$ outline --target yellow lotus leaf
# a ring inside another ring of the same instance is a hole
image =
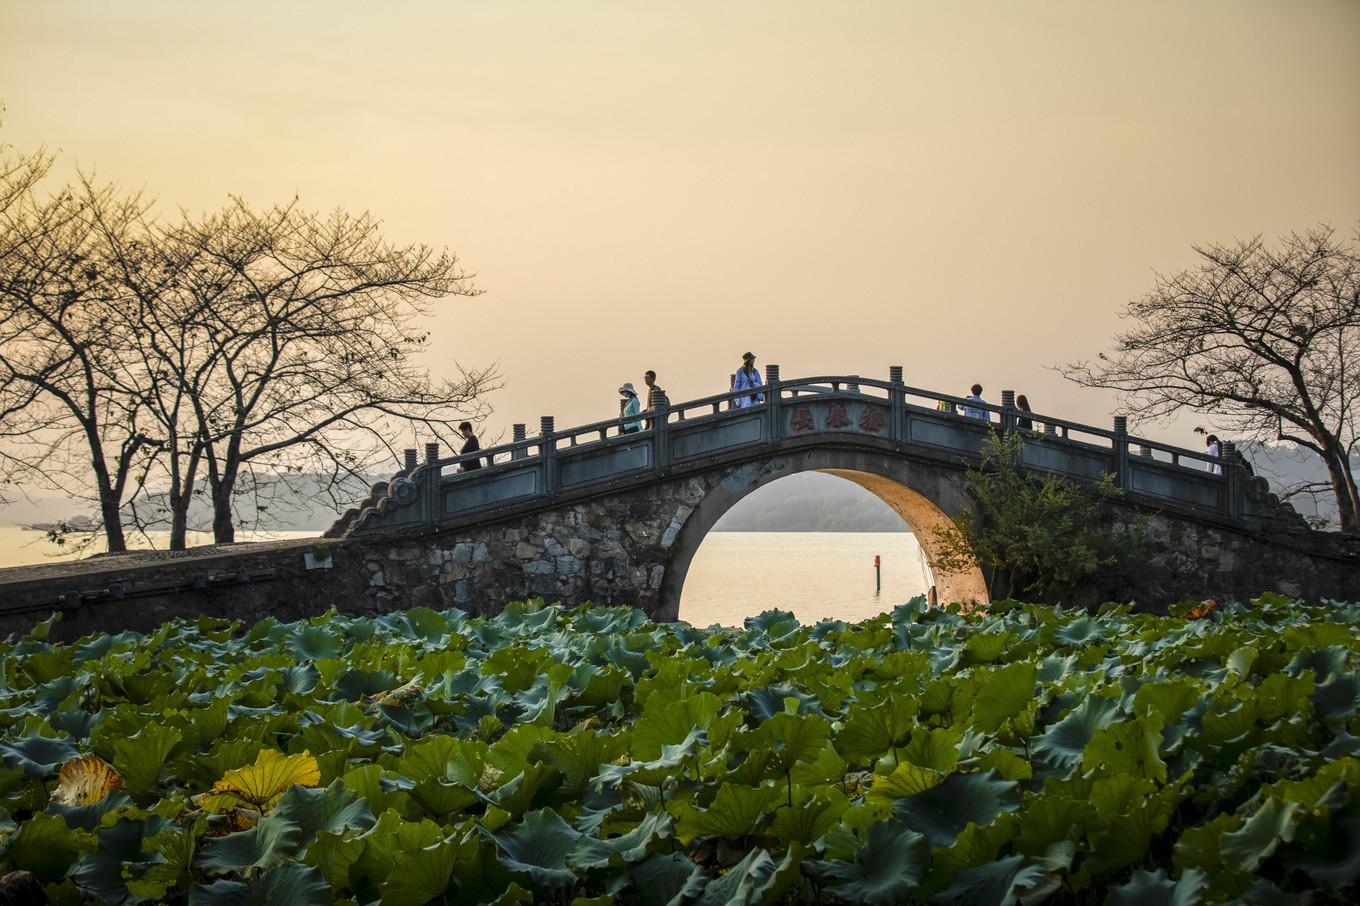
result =
[[[266,811],[293,785],[312,787],[319,783],[320,775],[317,760],[306,751],[291,756],[272,749],[263,749],[258,754],[255,764],[227,771],[208,793],[200,797],[199,804],[208,811],[224,812],[244,805],[259,811]]]
[[[64,806],[85,806],[99,801],[115,789],[121,788],[124,783],[122,775],[96,755],[86,755],[71,759],[62,765],[58,777],[58,785],[51,795],[51,801]]]

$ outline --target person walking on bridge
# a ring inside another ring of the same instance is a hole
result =
[[[655,410],[659,398],[664,395],[665,391],[656,384],[656,372],[653,370],[647,370],[644,374],[644,382],[647,388],[647,395],[646,406],[647,410]],[[649,430],[653,427],[653,419],[646,419],[645,427]]]
[[[988,411],[984,409],[972,406],[964,406],[963,413],[965,417],[974,418],[984,421],[990,421],[990,417]],[[971,388],[971,393],[966,399],[973,402],[986,404],[985,401],[981,396],[983,389],[982,385],[978,384],[974,384]]]
[[[641,408],[633,383],[629,382],[619,387],[620,398],[620,418],[639,415]],[[634,433],[639,431],[641,427],[640,420],[632,419],[622,422],[621,433]]]
[[[732,390],[736,392],[764,386],[760,373],[755,367],[755,355],[748,351],[743,356],[743,364],[736,374]],[[756,393],[751,395],[735,398],[734,405],[738,408],[746,408],[758,403],[763,403],[765,399],[764,393]]]
[[[465,455],[480,450],[479,441],[473,432],[473,428],[470,422],[465,421],[459,424],[458,431],[465,440],[460,450],[460,455]],[[482,465],[480,458],[476,457],[465,461],[460,465],[461,471],[465,472],[480,469]]]
[[[1032,411],[1026,395],[1021,394],[1016,397],[1015,404],[1017,410],[1022,414],[1017,417],[1017,426],[1019,430],[1028,431],[1033,431]]]

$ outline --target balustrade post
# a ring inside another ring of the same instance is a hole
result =
[[[402,474],[408,476],[413,474],[418,464],[418,452],[416,448],[406,448],[404,451],[404,464]]]
[[[1114,468],[1117,486],[1122,490],[1128,490],[1130,484],[1129,477],[1127,426],[1127,416],[1114,416],[1113,423],[1114,436],[1113,441],[1113,448]]]
[[[552,497],[556,496],[558,489],[558,483],[555,438],[555,421],[553,416],[540,416],[540,435],[539,454],[542,461],[542,491],[545,496]]]
[[[1139,451],[1138,455],[1142,458],[1153,459],[1153,453],[1151,447],[1147,445],[1139,445]]]
[[[525,441],[527,437],[527,425],[523,423],[516,423],[512,425],[512,442],[517,443]],[[512,461],[527,458],[527,448],[519,448],[512,451],[511,456]]]
[[[732,372],[729,376],[729,393],[735,392],[735,380],[736,374]],[[737,408],[735,400],[729,399],[727,408],[730,410],[736,408]]]
[[[654,414],[652,421],[653,427],[653,469],[661,474],[667,473],[671,465],[670,434],[668,421],[670,404],[668,397],[664,391],[653,391],[649,402]]]
[[[1229,441],[1221,442],[1222,475],[1224,483],[1224,503],[1223,510],[1226,515],[1234,518],[1241,515],[1241,501],[1237,498],[1240,485],[1236,460],[1236,443]]]
[[[777,442],[782,433],[782,426],[780,422],[782,410],[780,404],[780,366],[776,364],[766,365],[765,392],[765,399],[767,422],[767,440],[771,443]]]
[[[439,442],[427,442],[424,447],[426,460],[424,466],[414,469],[410,476],[418,482],[419,499],[418,506],[426,523],[438,522],[443,517],[443,504],[441,490],[442,469],[439,464]]]
[[[1014,390],[1002,390],[1002,403],[1003,411],[1001,415],[1001,427],[1003,433],[1010,433],[1015,430],[1016,422],[1016,411],[1015,400],[1016,394]]]
[[[889,379],[892,386],[889,391],[890,431],[893,442],[899,444],[907,441],[907,418],[905,406],[904,377],[904,365],[892,365],[889,369]]]

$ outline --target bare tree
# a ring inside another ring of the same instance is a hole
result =
[[[1065,376],[1084,386],[1117,390],[1131,418],[1146,421],[1187,409],[1205,412],[1219,428],[1252,438],[1290,442],[1319,456],[1324,461],[1343,532],[1360,532],[1360,500],[1350,462],[1357,440],[1360,389],[1360,235],[1345,242],[1326,226],[1284,237],[1274,248],[1257,238],[1228,245],[1196,246],[1200,265],[1170,276],[1158,275],[1153,290],[1128,306],[1125,316],[1133,327],[1117,335],[1113,355],[1101,354],[1096,362],[1078,362],[1059,369]]]
[[[496,385],[495,369],[465,370],[445,360],[452,377],[434,381],[423,361],[430,339],[419,323],[438,299],[479,293],[451,253],[419,245],[394,245],[383,240],[376,218],[339,211],[322,217],[289,204],[258,213],[238,199],[214,214],[159,224],[141,199],[82,180],[40,200],[34,187],[45,171],[45,158],[0,168],[15,175],[0,190],[0,436],[10,475],[20,470],[97,504],[110,551],[126,550],[126,529],[169,528],[172,548],[185,547],[191,503],[205,497],[211,505],[214,540],[230,542],[241,519],[257,525],[288,505],[291,492],[339,495],[418,432],[428,438],[452,439],[450,424],[483,414],[481,396]]]
[[[109,281],[110,261],[94,212],[114,231],[134,229],[144,210],[139,199],[119,197],[111,188],[78,193],[64,189],[47,199],[38,199],[31,185],[0,212],[0,232],[5,236],[0,262],[0,393],[7,458],[31,476],[96,500],[109,551],[127,549],[120,511],[125,500],[139,491],[160,443],[144,404],[144,384],[129,383],[131,350],[123,312],[126,301],[116,281]]]
[[[250,500],[247,520],[269,520],[268,507],[287,507],[287,495],[308,485],[311,495],[354,484],[345,480],[395,456],[393,445],[419,425],[426,436],[448,435],[447,424],[480,413],[480,398],[497,380],[492,369],[462,370],[450,379],[434,382],[420,361],[429,337],[417,324],[437,298],[478,294],[452,254],[417,245],[397,246],[383,241],[375,218],[338,212],[319,217],[292,204],[257,213],[237,198],[223,212],[146,230],[149,240],[126,242],[115,222],[106,234],[130,300],[140,371],[156,376],[144,402],[159,423],[165,449],[157,464],[167,482],[172,545],[182,546],[192,497],[206,485],[213,511],[212,529],[216,542],[233,541],[243,499]]]

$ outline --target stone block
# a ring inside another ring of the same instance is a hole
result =
[[[473,563],[486,563],[493,559],[487,543],[479,543],[474,546],[472,557]]]
[[[590,542],[582,538],[572,538],[567,543],[567,550],[571,556],[579,558],[587,556],[590,552],[592,546]]]
[[[453,562],[466,564],[471,562],[472,554],[472,544],[468,542],[461,542],[456,544],[453,550]]]
[[[557,575],[564,577],[585,574],[585,566],[583,561],[571,556],[561,556],[555,559]]]
[[[522,564],[522,568],[523,572],[529,575],[552,575],[555,571],[555,562],[546,560],[536,560]]]
[[[516,546],[514,555],[516,559],[523,560],[529,560],[539,557],[543,552],[543,547],[525,542],[520,542]]]

